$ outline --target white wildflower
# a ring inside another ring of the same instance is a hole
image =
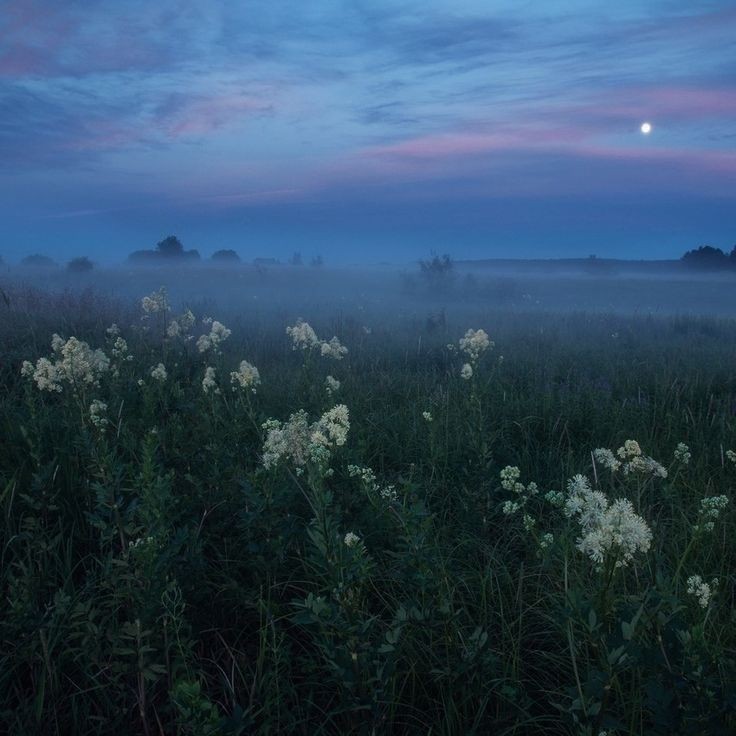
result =
[[[326,391],[329,397],[333,397],[335,393],[339,391],[341,384],[339,380],[330,375],[328,375],[325,380],[325,385]]]
[[[112,323],[110,327],[108,327],[106,331],[108,335],[112,338],[116,337],[120,334],[120,330],[116,323]]]
[[[347,532],[344,538],[344,544],[350,548],[354,547],[359,544],[361,540],[359,536],[352,532]]]
[[[320,341],[312,327],[300,318],[294,326],[287,326],[286,333],[291,337],[293,350],[309,350],[319,345]]]
[[[547,549],[554,543],[554,538],[553,534],[549,533],[545,533],[541,538],[539,543],[541,549]]]
[[[736,451],[732,450],[727,450],[725,454],[726,454],[727,459],[736,464]]]
[[[494,346],[494,343],[490,341],[486,332],[482,329],[476,330],[468,329],[464,337],[459,340],[459,348],[468,358],[471,363],[475,364],[483,353]]]
[[[688,447],[685,443],[679,442],[674,452],[674,459],[684,464],[689,464],[691,458],[691,454]]]
[[[197,347],[200,353],[204,353],[211,350],[218,353],[221,343],[231,335],[231,330],[218,321],[214,320],[211,324],[209,334],[204,334],[200,336],[197,342]]]
[[[217,388],[216,377],[216,369],[211,366],[206,367],[204,378],[202,381],[202,388],[205,395],[211,391],[214,393],[219,393],[219,389]]]
[[[89,412],[90,420],[95,427],[103,431],[109,423],[106,414],[107,416],[108,405],[104,402],[95,399],[90,403]]]
[[[233,390],[240,388],[246,390],[250,389],[255,394],[258,385],[260,385],[260,377],[258,369],[253,365],[247,361],[243,360],[240,364],[239,368],[237,372],[231,372],[230,377],[233,386]]]
[[[642,452],[640,446],[635,440],[627,440],[622,447],[619,448],[617,452],[618,456],[623,460],[630,459],[637,456],[641,456]]]
[[[698,599],[699,605],[703,608],[707,608],[718,586],[718,579],[714,578],[710,584],[704,582],[700,575],[692,575],[687,580],[687,593],[694,596]]]
[[[141,301],[141,306],[146,315],[168,311],[169,309],[166,290],[163,286],[157,291],[152,293],[148,296],[143,297]]]
[[[514,490],[521,473],[519,468],[515,466],[507,466],[500,471],[501,485],[506,490]]]
[[[150,374],[153,379],[160,382],[166,382],[168,375],[166,369],[163,363],[159,363],[159,364],[151,369]]]
[[[701,500],[699,512],[699,517],[702,521],[693,527],[696,532],[702,530],[708,532],[712,531],[715,525],[714,523],[719,517],[721,513],[729,503],[728,497],[724,495],[720,495],[705,498]]]
[[[473,368],[469,363],[465,363],[462,367],[460,373],[460,377],[464,380],[468,380],[472,377],[473,373]]]
[[[323,340],[320,344],[320,352],[323,357],[329,357],[340,361],[348,352],[348,348],[342,345],[337,337],[333,337],[329,342]]]
[[[616,458],[614,454],[610,449],[603,448],[594,449],[594,456],[596,461],[600,464],[615,473],[620,468],[622,463],[618,460]]]
[[[181,334],[181,328],[179,322],[176,320],[172,320],[167,327],[166,333],[169,338],[175,338]]]
[[[426,422],[430,423],[433,421],[433,417],[430,411],[425,411],[421,413],[423,418]]]

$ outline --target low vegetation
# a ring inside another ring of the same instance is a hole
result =
[[[8,733],[279,734],[283,733],[552,734],[732,734],[736,730],[733,488],[736,477],[736,322],[717,319],[489,313],[430,321],[319,310],[309,322],[272,314],[232,314],[173,304],[161,289],[130,306],[84,296],[9,295],[3,306],[0,477],[3,597],[0,606],[0,725]]]

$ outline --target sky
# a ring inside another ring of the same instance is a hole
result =
[[[705,243],[729,250],[736,244],[736,1],[618,0],[614,3],[573,0],[375,0],[284,2],[277,0],[0,0],[0,255],[9,263],[36,251],[63,260],[80,255],[111,264],[172,234],[206,257],[219,248],[234,248],[243,258],[322,254],[327,263],[403,262],[445,251],[457,259],[579,257],[672,258]]]

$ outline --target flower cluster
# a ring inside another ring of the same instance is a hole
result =
[[[295,325],[286,327],[286,332],[292,340],[292,350],[297,350],[310,351],[317,348],[322,356],[340,360],[348,353],[347,347],[343,346],[336,336],[327,341],[320,340],[312,327],[300,318]]]
[[[473,368],[469,363],[465,363],[462,367],[460,373],[460,377],[464,380],[470,380],[473,375]]]
[[[216,369],[211,366],[207,366],[206,368],[204,377],[202,381],[202,388],[204,393],[207,394],[211,391],[216,394],[221,393],[216,382]]]
[[[202,334],[197,341],[197,347],[200,353],[204,353],[210,350],[218,353],[220,344],[231,335],[231,330],[218,321],[211,321],[209,334]]]
[[[713,530],[717,519],[728,504],[729,500],[724,494],[717,496],[713,496],[702,499],[700,504],[699,515],[700,522],[693,527],[695,532],[701,531],[709,532]]]
[[[431,423],[433,421],[433,417],[430,411],[426,411],[422,412],[422,417],[427,423]]]
[[[359,536],[352,532],[347,532],[344,537],[344,545],[350,548],[357,546],[361,541]]]
[[[518,467],[512,466],[507,466],[500,471],[501,485],[505,490],[510,491],[516,494],[517,500],[506,500],[502,506],[502,512],[506,515],[512,515],[516,513],[524,507],[529,499],[537,495],[539,491],[536,483],[530,482],[527,486],[519,481],[520,475],[520,471]],[[525,515],[524,523],[526,527],[534,526],[530,522]]]
[[[229,373],[233,392],[239,388],[246,390],[250,390],[255,393],[258,385],[260,384],[260,375],[258,369],[253,365],[247,361],[243,360],[240,364],[238,371]]]
[[[684,464],[689,464],[691,458],[691,454],[688,446],[685,443],[679,442],[674,452],[674,459]]]
[[[490,348],[494,348],[494,344],[489,338],[488,334],[482,329],[476,330],[468,329],[464,337],[459,340],[459,348],[467,357],[471,364],[475,364],[483,353]]]
[[[352,477],[358,477],[366,492],[376,494],[386,501],[392,502],[398,499],[397,491],[393,485],[381,486],[378,483],[375,474],[371,468],[357,466],[355,465],[348,465],[348,474]]]
[[[599,448],[594,450],[594,458],[599,464],[613,472],[615,472],[619,470],[622,464],[610,449],[604,448]]]
[[[336,379],[332,376],[328,375],[325,380],[325,388],[328,395],[331,399],[339,390],[341,385],[340,381]]]
[[[643,455],[640,445],[634,440],[626,440],[623,446],[619,447],[615,454],[608,448],[598,448],[593,452],[594,460],[614,473],[623,468],[623,474],[627,476],[636,474],[646,476],[666,478],[668,474],[666,468],[649,456]]]
[[[283,459],[289,460],[298,468],[311,461],[318,465],[324,465],[329,459],[329,450],[345,444],[349,428],[349,415],[347,407],[341,404],[334,407],[323,414],[320,419],[310,425],[304,409],[291,415],[288,422],[284,423],[271,419],[264,423],[263,427],[267,433],[263,449],[263,464],[265,468],[271,468]]]
[[[286,327],[286,332],[290,337],[292,341],[292,350],[310,350],[318,346],[321,343],[314,329],[306,322],[300,318],[295,325]]]
[[[158,291],[154,292],[149,295],[142,298],[141,303],[141,307],[146,316],[157,313],[166,312],[171,308],[169,308],[166,289],[162,286]]]
[[[719,583],[718,578],[714,578],[710,584],[704,582],[700,575],[692,575],[687,580],[687,594],[695,596],[698,600],[699,605],[703,608],[707,608],[713,595],[717,589]]]
[[[578,549],[592,559],[598,566],[602,566],[607,555],[612,555],[617,567],[624,567],[631,561],[637,552],[647,553],[651,545],[652,534],[645,520],[636,514],[629,499],[618,499],[609,504],[607,497],[599,491],[592,489],[587,478],[579,474],[568,482],[564,512],[567,517],[576,517],[581,529],[581,536],[577,542]]]
[[[34,380],[40,391],[62,392],[62,385],[65,381],[76,391],[84,385],[98,386],[102,374],[109,370],[110,362],[106,354],[100,349],[93,350],[87,343],[72,337],[65,341],[57,334],[53,334],[51,344],[54,355],[50,358],[40,358],[35,366],[27,360],[23,362],[21,372],[23,376]]]
[[[727,459],[736,464],[736,451],[732,450],[727,450],[725,454],[726,454]]]
[[[196,320],[195,316],[189,308],[183,314],[176,319],[170,322],[167,328],[167,335],[169,338],[173,338],[186,335],[193,326]]]
[[[109,423],[106,414],[107,416],[108,405],[104,402],[95,399],[91,403],[89,409],[90,422],[98,429],[103,432]]]
[[[151,377],[155,380],[162,383],[167,380],[168,376],[166,369],[163,363],[158,363],[158,365],[152,368],[150,372]]]

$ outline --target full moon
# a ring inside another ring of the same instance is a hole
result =
[[[641,124],[640,129],[642,133],[646,135],[650,133],[652,129],[652,125],[648,122],[645,122]]]

